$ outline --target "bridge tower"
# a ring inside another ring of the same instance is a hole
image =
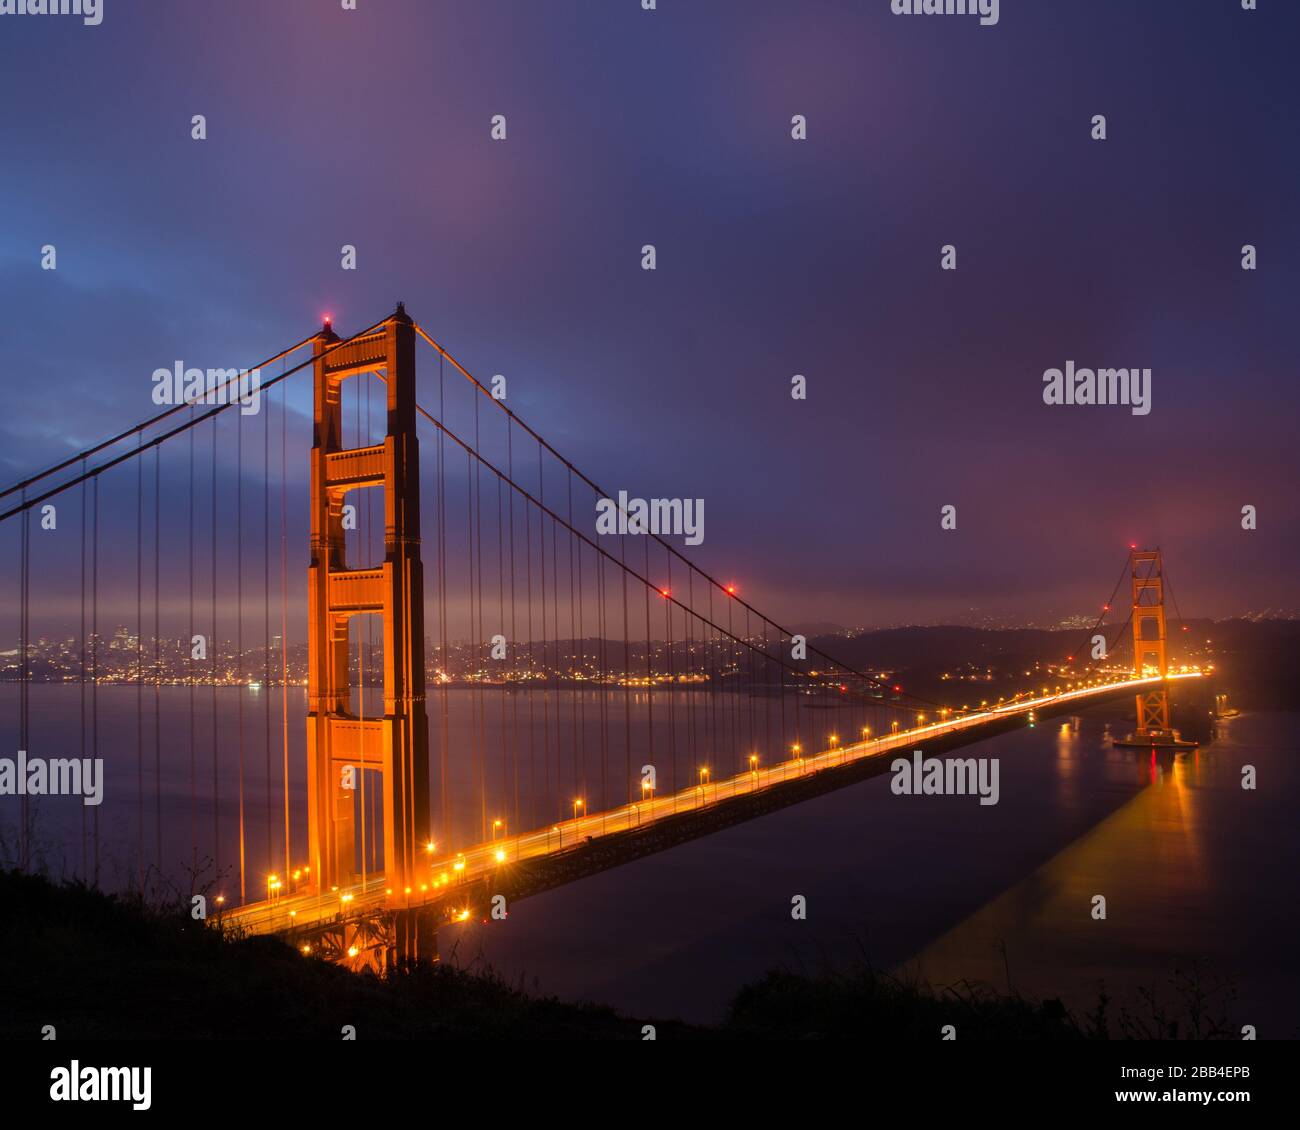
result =
[[[314,436],[310,469],[311,497],[308,636],[309,656],[307,736],[310,856],[317,890],[350,884],[356,871],[354,800],[362,768],[382,773],[383,862],[386,885],[400,892],[412,876],[419,843],[429,831],[429,769],[425,682],[418,441],[416,433],[415,338],[413,324],[400,303],[394,314],[376,330],[341,344],[328,323],[314,339]],[[383,715],[365,719],[351,711],[349,624],[352,616],[374,612],[383,615]],[[342,449],[341,385],[348,377],[383,370],[387,396],[387,433],[381,445]],[[383,487],[385,523],[385,560],[374,568],[349,568],[345,559],[343,507],[347,492],[368,487]]]
[[[1161,554],[1159,550],[1134,550],[1129,554],[1132,580],[1132,621],[1135,674],[1158,674],[1163,678],[1167,675],[1166,624],[1164,605],[1164,584]],[[1167,733],[1170,729],[1170,714],[1166,685],[1162,683],[1154,689],[1145,689],[1136,695],[1137,733],[1156,731]]]

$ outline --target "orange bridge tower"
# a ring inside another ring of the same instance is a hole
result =
[[[1163,678],[1168,675],[1163,571],[1160,549],[1135,551],[1129,555],[1132,580],[1132,621],[1135,673],[1139,676],[1157,674]],[[1137,733],[1157,731],[1165,735],[1170,729],[1170,715],[1166,683],[1139,692],[1136,697]]]
[[[351,883],[356,870],[355,813],[362,769],[382,773],[383,867],[387,885],[400,892],[413,874],[417,848],[429,830],[429,769],[425,682],[418,441],[416,431],[415,340],[413,324],[400,303],[392,316],[377,329],[343,344],[328,325],[314,338],[314,436],[310,468],[311,497],[308,626],[309,661],[307,738],[310,856],[318,891]],[[353,615],[383,615],[383,714],[370,719],[353,712],[349,665],[349,624]],[[341,386],[348,377],[381,371],[387,387],[387,433],[381,445],[342,449]],[[347,492],[370,487],[383,487],[386,555],[378,567],[349,568],[345,559],[343,511]]]

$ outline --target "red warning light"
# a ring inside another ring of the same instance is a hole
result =
[[[896,685],[892,688],[896,692],[901,692],[902,690],[901,686],[897,685]]]
[[[663,598],[667,598],[671,595],[668,589],[664,588],[659,590],[660,594]]]
[[[730,595],[735,595],[736,591],[736,587],[733,583],[726,586],[726,592]]]

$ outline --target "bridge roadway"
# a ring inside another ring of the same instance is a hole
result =
[[[577,815],[548,827],[475,845],[452,856],[429,856],[428,878],[409,892],[390,890],[381,874],[325,894],[291,892],[225,911],[222,920],[253,934],[292,932],[301,928],[388,909],[418,908],[423,904],[445,904],[449,893],[511,864],[568,851],[597,837],[641,828],[733,798],[754,794],[825,769],[874,758],[972,730],[969,741],[978,741],[981,727],[997,733],[997,726],[1034,711],[1051,711],[1071,703],[1090,704],[1119,693],[1161,683],[1160,675],[1101,683],[977,711],[955,718],[829,748],[771,766],[758,765],[732,777],[701,782],[666,796],[647,795],[642,801],[601,812]],[[1165,676],[1170,681],[1201,677],[1203,672],[1197,670]]]

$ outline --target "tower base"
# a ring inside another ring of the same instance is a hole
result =
[[[1112,746],[1119,748],[1158,748],[1191,749],[1198,748],[1199,742],[1184,740],[1177,729],[1151,728],[1146,730],[1135,731],[1122,740],[1112,740]]]

